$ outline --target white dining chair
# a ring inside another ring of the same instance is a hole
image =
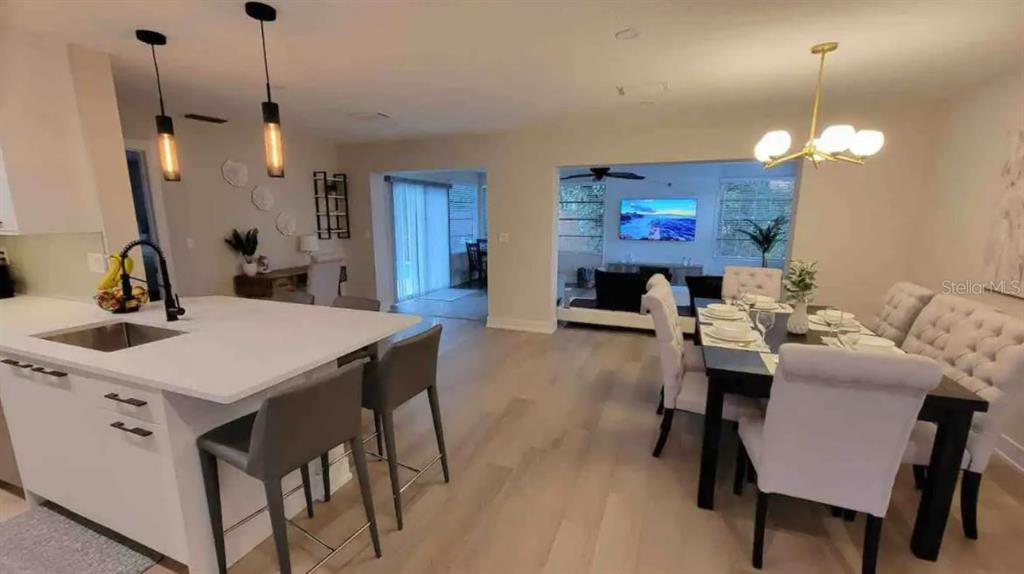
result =
[[[970,539],[978,539],[977,510],[981,478],[1013,412],[1017,412],[1024,400],[1024,320],[993,310],[977,310],[968,316],[963,316],[954,321],[930,321],[931,313],[923,320],[933,332],[946,332],[941,326],[949,326],[948,334],[935,338],[945,343],[941,349],[932,348],[946,376],[990,402],[988,412],[974,414],[961,466],[963,470],[960,484],[962,524],[965,536]],[[934,423],[920,421],[915,425],[903,461],[914,466],[915,481],[919,488],[925,488],[927,479],[925,469],[929,463],[937,429]],[[915,323],[914,329],[924,331],[926,326]]]
[[[876,314],[864,322],[865,326],[876,334],[891,340],[898,345],[902,344],[915,320],[920,313],[935,295],[933,291],[919,285],[909,282],[897,282],[884,294],[882,306]]]
[[[686,339],[682,329],[682,324],[674,294],[668,281],[660,274],[655,274],[647,283],[647,293],[657,297],[666,307],[669,317],[669,324],[674,326],[675,337],[683,347],[687,369],[700,371],[704,371],[705,367],[701,350],[692,340]],[[642,298],[641,303],[641,312],[649,313]],[[663,281],[655,281],[656,277]],[[660,408],[658,414],[661,414]]]
[[[653,456],[659,457],[670,432],[675,412],[677,410],[704,415],[708,381],[704,372],[687,368],[686,349],[681,336],[673,326],[667,304],[655,293],[648,293],[643,296],[643,306],[648,309],[654,321],[660,361],[662,382],[662,398],[663,418]],[[761,412],[759,403],[753,399],[730,394],[725,396],[723,416],[727,420],[738,421],[741,416],[757,415]]]
[[[318,304],[325,305],[331,305],[335,298],[341,294],[341,284],[344,278],[342,258],[310,262],[308,267],[307,278],[307,291],[313,294]]]
[[[783,274],[781,269],[772,268],[733,266],[725,266],[722,287],[722,299],[733,299],[741,293],[763,295],[779,301],[782,295],[782,280]]]
[[[741,445],[737,476],[741,476],[747,463],[754,467],[758,492],[752,560],[754,568],[762,568],[766,519],[769,500],[785,495],[867,514],[862,566],[862,573],[874,573],[881,528],[903,452],[926,394],[941,382],[941,369],[935,361],[923,357],[900,354],[884,355],[860,353],[817,345],[784,344],[780,349],[780,358],[764,418],[741,418],[739,429]]]

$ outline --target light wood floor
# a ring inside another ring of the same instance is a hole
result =
[[[488,313],[488,303],[487,292],[478,281],[457,286],[462,289],[473,289],[472,293],[453,301],[442,301],[423,298],[418,298],[401,302],[394,305],[394,310],[398,312],[444,318],[485,321]]]
[[[732,495],[730,486],[735,437],[727,429],[715,512],[697,509],[695,501],[701,418],[677,415],[672,436],[660,460],[649,456],[660,420],[655,414],[658,366],[653,337],[635,333],[564,328],[551,336],[487,329],[479,321],[441,320],[445,327],[439,371],[440,391],[453,480],[446,485],[437,466],[405,493],[405,529],[396,532],[385,464],[370,464],[385,557],[375,559],[366,533],[319,571],[352,573],[447,572],[478,573],[662,572],[683,573],[753,572],[750,561],[754,498],[750,489],[743,498]],[[908,549],[917,498],[909,472],[901,470],[881,537],[880,572],[895,573],[1017,572],[1024,561],[1024,476],[997,457],[987,472],[981,488],[980,541],[970,541],[961,536],[959,507],[954,507],[938,564],[916,560]],[[822,506],[794,500],[775,501],[769,517],[764,573],[859,573],[863,518],[852,524],[831,517]],[[315,519],[299,522],[334,544],[342,540],[364,521],[355,484],[348,484],[327,504],[317,502]],[[399,409],[395,429],[402,461],[413,464],[431,459],[436,451],[425,396]],[[232,568],[232,574],[276,572],[272,542],[268,540]],[[300,573],[326,554],[291,528],[294,568]],[[181,566],[165,562],[146,574],[184,572]]]

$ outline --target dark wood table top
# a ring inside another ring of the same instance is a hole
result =
[[[758,352],[710,346],[702,346],[706,371],[710,374],[740,375],[752,382],[759,382],[765,385],[765,397],[773,376],[766,367]],[[949,378],[944,376],[938,387],[929,393],[927,402],[934,403],[940,402],[945,406],[978,412],[988,411],[988,402]],[[809,331],[804,335],[795,335],[788,332],[786,326],[788,314],[779,314],[772,328],[765,335],[765,341],[773,353],[777,353],[780,346],[787,343],[810,344],[824,344],[820,338],[828,333],[821,331]],[[694,304],[698,309],[713,303],[720,303],[720,299],[694,298]],[[698,320],[696,327],[698,334],[701,327]],[[811,306],[810,313],[820,307]]]

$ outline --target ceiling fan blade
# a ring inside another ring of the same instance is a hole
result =
[[[604,175],[608,177],[623,179],[634,180],[644,180],[645,176],[629,172],[610,172]]]
[[[585,174],[578,174],[567,176],[561,177],[560,180],[565,180],[585,178],[593,178],[595,174],[589,173]]]

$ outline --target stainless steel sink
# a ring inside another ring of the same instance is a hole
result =
[[[125,322],[116,322],[101,325],[44,335],[36,335],[37,338],[86,348],[103,352],[111,352],[146,344],[183,334],[186,332]]]

